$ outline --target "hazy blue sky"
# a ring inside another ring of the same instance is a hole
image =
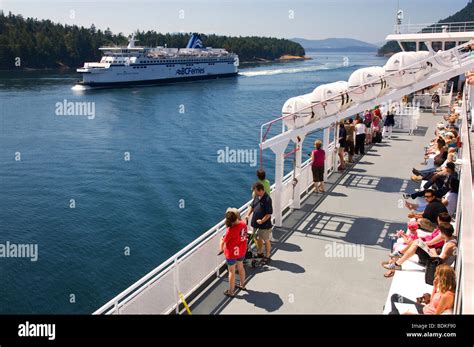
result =
[[[398,0],[226,0],[187,0],[183,1],[149,0],[74,0],[0,0],[0,7],[6,12],[10,11],[28,17],[35,17],[41,19],[50,19],[55,22],[81,25],[89,27],[93,22],[97,28],[104,29],[108,27],[115,32],[122,32],[127,35],[137,29],[144,30],[153,29],[160,32],[197,32],[247,36],[248,35],[269,36],[290,38],[297,37],[312,39],[319,39],[331,37],[349,37],[371,42],[382,42],[386,35],[392,32]],[[469,0],[399,0],[400,6],[405,11],[405,23],[431,23],[454,13],[465,6]]]

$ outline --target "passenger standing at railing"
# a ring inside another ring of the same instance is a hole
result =
[[[266,172],[262,169],[258,169],[256,173],[258,180],[258,182],[262,183],[264,187],[265,191],[269,196],[271,192],[271,187],[270,182],[267,178],[266,180]]]
[[[435,115],[436,115],[437,110],[440,104],[440,99],[439,95],[437,91],[435,91],[433,95],[431,100],[432,102],[432,114]]]
[[[366,131],[365,144],[367,145],[371,143],[372,141],[372,131],[371,127],[373,118],[373,115],[371,111],[369,110],[368,109],[364,115],[364,123],[366,127]]]
[[[253,189],[255,197],[250,206],[249,207],[246,217],[246,221],[248,222],[249,217],[253,212],[251,223],[252,228],[253,226],[253,232],[256,233],[257,251],[257,256],[263,258],[265,262],[270,261],[271,251],[271,243],[270,238],[272,227],[271,217],[273,212],[272,201],[269,195],[265,192],[263,184],[259,182],[254,184]],[[263,243],[265,243],[266,253],[265,257],[263,253]]]
[[[223,252],[227,262],[229,277],[229,289],[224,292],[225,296],[234,297],[235,295],[235,269],[238,269],[241,284],[236,287],[242,290],[246,290],[245,285],[245,270],[243,264],[247,248],[247,224],[241,220],[239,211],[235,208],[230,208],[226,210],[225,219],[225,224],[227,227],[226,235],[221,239],[220,246],[221,251]]]
[[[392,107],[391,111],[387,111],[387,113],[385,117],[383,130],[382,135],[383,139],[384,138],[388,137],[388,139],[391,139],[392,131],[393,127],[395,124],[394,117],[394,113],[395,109],[396,108]]]
[[[338,168],[338,170],[342,171],[345,170],[345,166],[344,153],[346,145],[347,132],[346,131],[343,120],[341,120],[339,126],[339,138],[338,142],[339,144],[338,153],[340,164]]]
[[[314,144],[316,149],[312,151],[311,156],[312,168],[313,180],[314,184],[315,192],[319,192],[324,193],[325,191],[324,186],[324,182],[325,160],[326,158],[324,149],[322,149],[322,143],[320,140],[316,140]]]
[[[372,135],[373,139],[372,142],[375,143],[380,143],[381,141],[381,133],[380,129],[381,121],[379,116],[375,116],[372,123]]]
[[[351,119],[350,117],[345,127],[347,135],[346,140],[346,150],[348,153],[348,161],[349,163],[353,163],[353,158],[355,146],[354,145],[354,139],[355,129],[353,121],[352,117]]]
[[[364,155],[365,153],[365,138],[366,134],[365,133],[366,127],[362,119],[358,119],[356,122],[355,129],[356,138],[355,145],[355,154],[359,154]]]

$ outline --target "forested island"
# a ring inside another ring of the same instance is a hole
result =
[[[54,23],[49,20],[39,20],[9,13],[5,14],[0,11],[0,69],[16,69],[71,68],[77,68],[87,61],[100,61],[101,53],[98,48],[104,46],[120,46],[127,45],[128,39],[123,33],[114,34],[109,29],[105,30],[97,29],[93,24],[90,28]],[[262,37],[238,37],[200,34],[205,47],[223,48],[239,55],[240,62],[269,61],[277,60],[283,56],[303,59],[305,52],[304,48],[298,43],[285,39]],[[137,31],[134,36],[140,46],[164,46],[180,48],[185,47],[192,33],[168,33],[164,34],[153,31]]]

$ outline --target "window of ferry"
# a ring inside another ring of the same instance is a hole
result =
[[[452,42],[452,41],[450,42],[446,42],[445,45],[445,50],[448,50],[454,48],[456,46],[456,42]]]
[[[432,47],[434,51],[442,50],[442,42],[432,42]]]

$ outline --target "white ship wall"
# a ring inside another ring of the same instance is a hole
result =
[[[226,62],[198,63],[191,63],[157,64],[137,65],[113,66],[103,69],[94,69],[89,73],[83,73],[83,83],[108,83],[127,82],[148,81],[165,79],[188,78],[215,75],[238,73],[238,66],[235,66],[233,62]]]

